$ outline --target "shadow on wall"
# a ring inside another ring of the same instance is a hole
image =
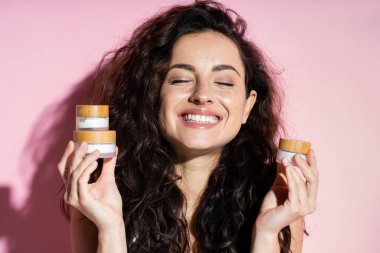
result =
[[[24,252],[35,253],[47,252],[64,253],[70,252],[69,229],[69,224],[60,211],[60,200],[63,193],[62,189],[63,183],[57,169],[57,165],[69,140],[72,139],[72,133],[75,127],[75,105],[80,104],[88,104],[87,95],[91,88],[91,82],[95,73],[91,73],[60,101],[53,105],[49,105],[37,120],[29,137],[24,147],[20,161],[19,173],[22,174],[30,171],[34,172],[30,187],[30,194],[28,199],[22,210],[18,211],[13,208],[10,202],[10,188],[0,188],[0,239],[5,239],[8,243],[9,249],[9,253],[20,253]]]

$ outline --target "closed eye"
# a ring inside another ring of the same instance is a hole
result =
[[[171,80],[170,83],[171,84],[184,83],[191,82],[191,80]]]
[[[218,84],[230,87],[231,87],[235,85],[231,83],[221,82],[215,82]]]

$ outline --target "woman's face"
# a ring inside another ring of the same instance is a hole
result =
[[[220,33],[211,31],[184,35],[176,43],[173,49],[170,66],[160,92],[160,106],[159,117],[161,132],[178,155],[182,157],[213,152],[219,153],[225,145],[233,139],[239,131],[242,124],[246,121],[256,99],[256,92],[252,90],[246,99],[244,67],[237,48],[232,40]]]

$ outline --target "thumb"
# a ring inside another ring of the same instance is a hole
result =
[[[115,156],[111,158],[104,158],[102,171],[101,176],[111,177],[114,178],[115,176],[115,170],[117,158],[118,152],[118,147],[116,147]]]

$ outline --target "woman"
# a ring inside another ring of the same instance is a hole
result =
[[[137,28],[132,37],[107,63],[97,81],[99,95],[94,103],[110,105],[110,127],[118,132],[118,158],[104,159],[104,164],[97,164],[98,151],[84,157],[88,144],[82,143],[81,147],[74,151],[73,142],[69,142],[58,168],[66,185],[65,202],[73,207],[70,224],[73,252],[134,252],[301,252],[303,229],[303,217],[315,210],[318,181],[318,175],[314,153],[310,150],[306,161],[297,156],[294,161],[297,166],[292,166],[285,160],[280,164],[275,163],[276,143],[280,129],[279,118],[279,97],[261,53],[253,44],[244,38],[246,23],[239,15],[217,3],[201,1],[190,5],[176,6],[152,18]],[[93,183],[89,184],[90,177],[97,167],[102,167],[100,176]]]

